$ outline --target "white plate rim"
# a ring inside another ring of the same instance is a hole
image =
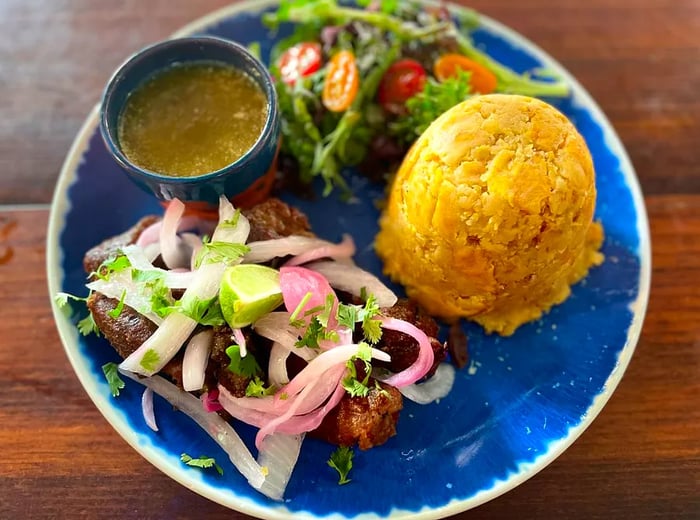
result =
[[[605,144],[620,162],[620,168],[632,198],[637,217],[638,251],[640,266],[637,299],[629,305],[633,318],[616,364],[607,379],[601,392],[596,396],[579,424],[569,429],[566,436],[550,444],[548,450],[531,462],[519,465],[517,472],[466,499],[455,499],[442,506],[416,511],[393,509],[390,514],[391,519],[407,518],[429,520],[446,517],[474,508],[511,490],[532,477],[560,456],[585,430],[599,414],[617,387],[631,359],[640,336],[648,302],[651,277],[651,248],[648,219],[640,184],[628,155],[611,124],[596,102],[579,82],[551,56],[520,34],[488,16],[479,13],[481,27],[506,39],[515,46],[524,49],[562,77],[571,88],[572,98],[581,103],[603,132]],[[77,343],[77,333],[74,326],[51,299],[53,315],[66,354],[81,384],[103,416],[124,440],[136,451],[173,480],[200,495],[231,509],[253,516],[273,520],[286,520],[292,518],[309,518],[346,519],[346,516],[336,513],[321,517],[307,511],[290,511],[281,504],[277,507],[264,505],[230,491],[212,487],[178,466],[163,461],[151,447],[142,445],[138,436],[116,412],[113,404],[98,388],[85,361],[73,346]],[[59,240],[70,205],[67,195],[69,187],[76,179],[77,168],[89,145],[89,141],[98,125],[98,105],[93,108],[73,142],[61,169],[52,200],[47,233],[46,252],[46,265],[49,294],[53,295],[60,291],[63,277],[62,254],[59,248]],[[279,0],[245,0],[214,11],[186,25],[171,35],[171,39],[191,35],[241,12],[257,12],[276,4]],[[364,520],[383,518],[373,513],[363,513],[352,518]],[[451,9],[460,10],[462,6],[450,5]]]

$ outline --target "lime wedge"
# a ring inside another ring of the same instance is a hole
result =
[[[266,314],[278,307],[283,301],[279,279],[279,271],[268,267],[254,264],[242,264],[229,267],[224,273],[220,287],[219,298],[224,318],[231,328],[239,328],[249,325]]]

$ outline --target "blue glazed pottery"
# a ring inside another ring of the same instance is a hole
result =
[[[138,186],[162,200],[177,198],[184,201],[200,201],[215,205],[222,194],[231,199],[245,193],[256,199],[262,199],[271,186],[279,138],[280,128],[277,97],[273,83],[265,66],[241,45],[227,39],[209,36],[200,36],[166,40],[139,51],[123,63],[108,82],[103,95],[100,112],[100,131],[109,153],[121,168]],[[192,63],[197,62],[216,62],[231,66],[246,73],[256,82],[266,97],[268,113],[261,135],[251,149],[236,161],[216,171],[192,177],[177,177],[165,175],[139,167],[127,158],[120,146],[118,131],[118,122],[124,106],[130,94],[153,75],[175,64]]]

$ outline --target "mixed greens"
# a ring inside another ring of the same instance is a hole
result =
[[[547,72],[539,70],[539,77],[517,73],[494,60],[475,46],[468,33],[479,25],[477,14],[465,9],[452,14],[444,5],[393,1],[357,1],[358,8],[343,5],[334,0],[282,0],[277,11],[264,15],[264,22],[273,32],[286,22],[295,23],[292,35],[283,39],[271,50],[270,63],[279,98],[282,117],[283,168],[296,170],[303,183],[320,176],[325,181],[324,196],[337,187],[348,193],[349,189],[342,172],[343,167],[371,163],[373,176],[384,174],[401,159],[412,142],[443,112],[472,95],[500,92],[543,97],[562,97],[568,94],[567,86]]]

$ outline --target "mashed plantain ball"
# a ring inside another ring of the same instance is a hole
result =
[[[594,167],[585,141],[563,114],[544,102],[530,97],[497,94],[472,97],[441,115],[414,144],[397,173],[380,224],[375,248],[384,262],[384,272],[405,286],[408,294],[432,314],[448,320],[467,317],[481,324],[488,331],[510,336],[521,324],[535,319],[570,295],[570,286],[586,275],[589,268],[604,261],[599,249],[603,239],[602,226],[592,220],[596,196]]]

